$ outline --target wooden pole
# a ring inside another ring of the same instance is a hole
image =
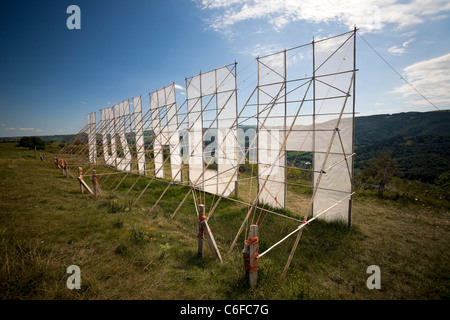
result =
[[[82,169],[80,166],[78,169],[78,179],[80,182],[80,191],[83,195],[84,191],[84,188],[82,182],[81,182],[83,178],[82,173]]]
[[[60,164],[61,172],[64,176],[64,162],[62,159]]]
[[[93,191],[94,197],[97,197],[98,191],[98,183],[97,179],[96,170],[93,170],[92,177],[91,179],[93,184]]]
[[[78,180],[80,181],[80,182],[83,186],[89,193],[94,194],[94,193],[90,188],[85,182],[82,178]]]
[[[249,274],[249,280],[251,288],[255,287],[257,283],[258,269],[258,263],[259,257],[258,253],[259,249],[258,230],[258,225],[251,225],[250,228],[248,243],[249,251],[249,258],[247,266],[247,271]]]
[[[204,236],[206,239],[213,254],[215,258],[222,262],[222,258],[219,250],[216,243],[213,235],[207,221],[207,217],[205,216],[204,205],[199,205],[199,231],[198,235],[199,239],[203,240]],[[204,245],[199,242],[199,247],[198,256],[200,253],[200,245],[202,246]]]
[[[70,177],[69,176],[68,171],[68,163],[66,160],[64,163],[64,171],[65,169],[66,178]]]
[[[235,191],[234,189],[235,193],[235,199],[238,199],[238,188],[239,190],[238,186],[239,182],[237,179],[235,182]]]
[[[202,204],[200,205],[199,206],[199,214],[198,219],[199,217],[198,229],[199,227],[197,236],[198,238],[198,251],[197,256],[198,258],[202,258],[203,252],[203,237],[204,239],[203,232],[203,227],[201,222],[205,217],[204,213],[205,207],[206,206]]]

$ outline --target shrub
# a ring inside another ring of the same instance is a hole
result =
[[[32,136],[34,137],[22,137],[19,141],[18,145],[19,147],[23,147],[31,149],[33,149],[36,147],[37,150],[44,150],[46,145],[45,141],[44,141],[38,137]]]

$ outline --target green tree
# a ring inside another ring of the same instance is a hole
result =
[[[392,152],[381,152],[379,156],[370,160],[368,166],[364,167],[361,173],[364,178],[373,180],[377,182],[378,195],[382,198],[387,184],[394,174],[398,169],[395,158],[392,158]]]
[[[18,145],[19,147],[23,147],[31,149],[33,149],[36,147],[37,150],[44,150],[46,145],[45,141],[41,139],[38,137],[32,136],[34,137],[22,137],[19,141]]]
[[[446,171],[439,175],[439,177],[435,180],[435,184],[440,187],[446,189],[450,189],[450,171]]]

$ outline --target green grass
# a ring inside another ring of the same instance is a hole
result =
[[[0,143],[0,295],[2,299],[264,299],[448,299],[450,284],[448,267],[450,259],[448,247],[450,214],[447,206],[428,205],[412,202],[407,203],[368,195],[354,197],[353,224],[350,230],[340,224],[315,221],[304,231],[287,276],[282,277],[281,273],[293,244],[295,235],[259,260],[258,287],[250,289],[246,278],[241,254],[243,237],[239,239],[237,247],[229,254],[228,249],[247,211],[243,205],[223,199],[209,222],[222,255],[223,263],[216,262],[206,244],[202,260],[197,257],[197,233],[198,224],[191,195],[173,220],[168,219],[185,195],[189,188],[176,185],[172,186],[152,214],[145,210],[153,205],[168,184],[155,180],[134,207],[132,203],[150,179],[144,176],[125,199],[124,192],[135,182],[136,176],[128,176],[114,194],[107,189],[117,184],[123,176],[100,176],[99,182],[105,194],[96,200],[89,194],[80,194],[78,180],[64,177],[52,163],[35,160],[33,151],[15,147],[13,143]],[[261,252],[296,228],[297,223],[269,214],[260,229]],[[368,290],[366,268],[374,263],[381,268],[381,290]],[[81,270],[81,290],[69,290],[66,286],[68,275],[65,270],[71,265],[78,265]],[[298,193],[299,200],[311,196]],[[206,203],[211,203],[213,196],[207,196]]]

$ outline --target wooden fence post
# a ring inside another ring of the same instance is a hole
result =
[[[84,189],[83,185],[81,181],[83,177],[82,176],[82,169],[80,166],[78,169],[78,179],[80,182],[80,190],[82,194],[84,193]]]
[[[60,164],[61,172],[64,176],[64,162],[62,159]]]
[[[82,170],[80,166],[78,169],[78,179],[80,183],[80,189],[81,193],[84,193],[84,189],[86,189],[89,193],[94,194],[94,193],[84,181],[83,179]],[[93,172],[94,175],[95,171],[95,169]],[[94,188],[96,185],[97,184],[94,184]]]
[[[257,225],[251,225],[250,228],[249,237],[247,241],[246,245],[243,251],[243,257],[245,265],[246,271],[248,273],[249,277],[250,286],[251,288],[255,287],[257,283],[258,267],[259,253],[258,255],[259,250],[258,227]]]

